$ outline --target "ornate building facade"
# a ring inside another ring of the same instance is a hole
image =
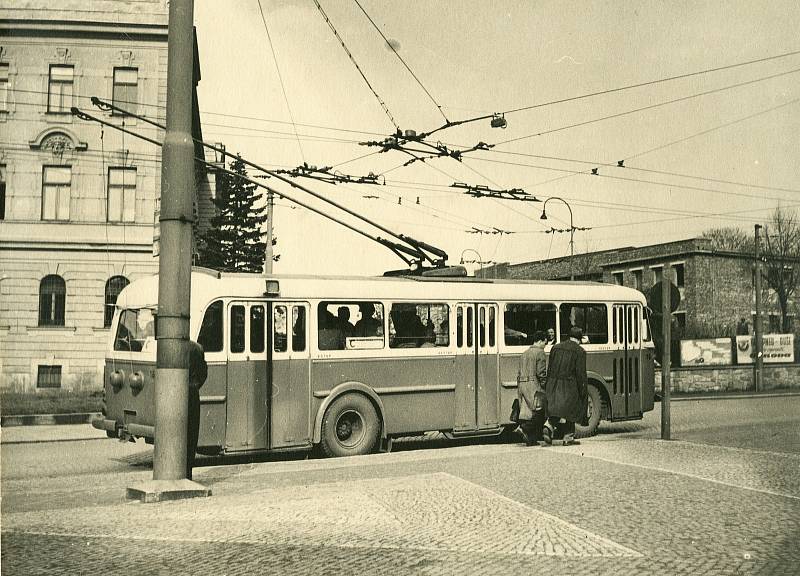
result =
[[[159,141],[164,132],[123,113],[102,112],[91,104],[94,96],[164,124],[165,119],[167,59],[168,0],[111,1],[107,0],[74,1],[14,0],[0,8],[0,281],[0,390],[29,393],[50,388],[77,390],[101,388],[103,362],[115,300],[119,291],[133,279],[157,272],[157,219],[161,172],[159,147],[119,131],[75,118],[69,111],[74,106],[119,126]],[[213,189],[209,175],[199,169],[194,204],[207,209]],[[201,138],[198,113],[195,108],[195,136]],[[195,58],[195,79],[199,81],[199,67]]]

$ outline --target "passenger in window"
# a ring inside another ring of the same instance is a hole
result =
[[[355,330],[353,324],[350,323],[350,311],[348,306],[340,306],[337,311],[337,327],[341,332],[344,339],[354,336]]]
[[[374,304],[366,302],[360,302],[358,306],[361,317],[355,325],[354,335],[358,337],[369,337],[382,336],[383,330],[382,323],[376,316],[376,310]]]
[[[546,343],[546,345],[550,345],[555,344],[556,340],[555,329],[553,328],[548,328],[546,332],[547,336]]]
[[[426,319],[424,324],[425,336],[425,341],[423,346],[435,346],[436,342],[436,333],[432,318]]]
[[[318,346],[320,350],[339,350],[344,349],[344,345],[343,332],[339,329],[337,318],[329,311],[321,306],[320,316],[318,320],[319,324],[318,337]]]

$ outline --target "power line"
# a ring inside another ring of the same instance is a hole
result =
[[[675,103],[740,87],[756,83],[799,72],[800,68],[796,68],[791,70],[733,84],[697,93],[634,109],[601,117],[568,125],[495,143],[495,146],[506,144],[565,130],[627,115]]]
[[[267,39],[272,53],[273,59],[284,99],[293,129],[297,136],[297,132],[292,111],[286,92],[284,83],[278,62],[275,50],[268,27],[261,2],[261,0],[257,0],[257,2]],[[298,136],[297,141],[302,160],[305,160],[305,158],[302,145]]]
[[[733,64],[716,67],[684,74],[638,83],[576,96],[550,101],[509,110],[503,113],[509,114],[572,101],[618,92],[635,88],[647,86],[690,77],[744,66],[787,57],[800,54],[800,50],[798,50]]]
[[[378,33],[383,39],[386,44],[397,57],[407,70],[412,76],[428,97],[433,103],[446,122],[449,123],[450,121],[444,113],[441,106],[422,83],[421,81],[398,52],[393,45],[376,24],[370,15],[366,11],[358,0],[354,0],[356,4],[366,17]]]
[[[369,81],[342,38],[325,12],[318,0],[313,0],[318,10],[333,33],[340,43],[345,52],[381,106],[387,116],[398,131],[401,129],[395,120],[388,107]]]

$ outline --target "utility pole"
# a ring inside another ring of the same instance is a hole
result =
[[[210,490],[187,479],[186,469],[189,386],[189,319],[190,314],[192,225],[193,221],[192,194],[194,187],[194,144],[192,136],[193,44],[193,0],[171,0],[169,6],[166,130],[162,154],[159,275],[157,329],[157,357],[155,381],[155,432],[153,468],[153,481],[128,488],[127,496],[149,502],[210,495]]]
[[[755,343],[754,350],[755,354],[753,379],[754,383],[754,391],[759,392],[762,387],[763,363],[763,344],[761,318],[761,267],[760,244],[760,235],[761,225],[755,224],[755,276],[754,280],[755,286],[755,312],[754,329]]]
[[[263,268],[263,274],[272,274],[273,261],[274,253],[272,241],[273,235],[274,200],[274,195],[271,189],[267,191],[267,227],[265,253],[265,258]]]
[[[665,263],[662,275],[662,309],[663,343],[661,368],[662,380],[661,421],[661,439],[666,440],[670,440],[670,390],[671,344],[671,320],[672,316],[671,301],[671,268],[669,263]]]

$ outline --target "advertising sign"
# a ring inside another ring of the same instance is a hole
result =
[[[789,363],[794,362],[794,334],[769,334],[762,336],[763,350],[763,363]],[[736,345],[737,363],[742,364],[752,364],[754,361],[754,337],[749,335],[736,336]]]
[[[731,338],[719,338],[717,339],[706,339],[684,340],[680,340],[680,357],[682,366],[728,365],[732,364]]]

